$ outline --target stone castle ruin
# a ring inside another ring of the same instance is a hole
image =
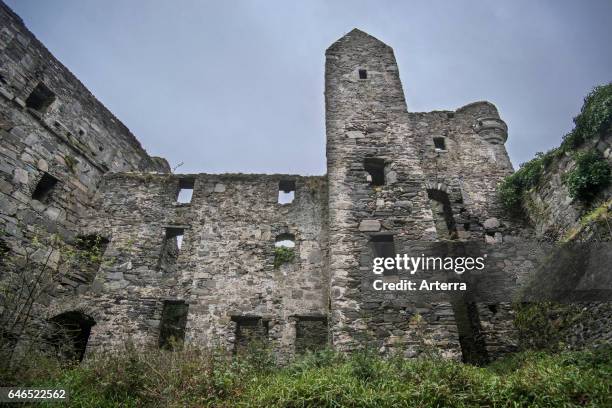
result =
[[[407,253],[414,242],[476,241],[487,245],[501,244],[516,226],[506,219],[496,197],[496,184],[514,171],[506,151],[507,127],[493,103],[473,102],[454,111],[409,112],[392,48],[356,28],[335,42],[326,51],[325,86],[327,150],[327,174],[319,177],[284,174],[172,174],[165,159],[149,156],[132,133],[87,90],[27,29],[21,19],[5,5],[0,3],[0,214],[2,249],[23,254],[28,246],[53,234],[79,250],[95,241],[103,255],[78,267],[64,268],[60,277],[36,301],[32,313],[45,324],[70,327],[78,357],[133,341],[145,347],[172,347],[174,341],[238,351],[263,342],[282,358],[328,345],[342,351],[371,346],[384,353],[400,351],[410,358],[428,345],[448,357],[470,361],[493,358],[516,347],[510,308],[503,304],[470,303],[442,296],[429,298],[392,295],[364,296],[362,278],[370,274],[373,257]],[[59,256],[44,247],[35,251],[33,256],[60,265]],[[182,199],[189,190],[190,200]]]

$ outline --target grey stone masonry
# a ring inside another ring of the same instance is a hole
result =
[[[475,242],[490,246],[516,242],[516,236],[534,236],[532,229],[514,223],[502,210],[495,193],[497,184],[513,170],[504,146],[508,129],[493,104],[480,101],[452,111],[408,112],[393,50],[381,41],[355,28],[326,50],[325,85],[327,175],[319,176],[280,174],[171,174],[166,160],[149,156],[130,132],[27,30],[20,18],[0,2],[0,223],[3,229],[0,248],[20,257],[42,237],[57,234],[71,246],[77,237],[100,237],[104,245],[102,259],[73,269],[44,293],[33,312],[42,323],[63,322],[78,315],[89,336],[84,354],[132,341],[143,347],[172,347],[176,340],[207,347],[219,346],[238,353],[257,343],[266,343],[282,359],[327,345],[345,351],[372,346],[381,353],[401,352],[408,358],[434,347],[445,357],[480,363],[517,348],[509,304],[486,305],[443,294],[410,297],[367,291],[362,282],[371,277],[372,258],[405,253],[437,242],[442,249],[449,242]],[[499,252],[493,260],[511,281],[533,266],[529,248],[513,248],[513,261]],[[567,212],[552,210],[547,223],[561,223]],[[189,203],[178,201],[180,189],[194,190]],[[17,263],[1,271],[0,280],[19,270]],[[542,189],[535,201],[557,193]],[[398,277],[384,276],[389,283]]]

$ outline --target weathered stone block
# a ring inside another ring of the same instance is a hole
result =
[[[381,227],[381,225],[380,221],[376,220],[362,220],[359,225],[359,231],[364,232],[375,232],[380,231]]]

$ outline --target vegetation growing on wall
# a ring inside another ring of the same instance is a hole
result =
[[[294,248],[280,246],[275,248],[274,267],[278,268],[285,263],[289,263],[293,261],[295,257],[295,252]]]
[[[566,235],[561,238],[560,242],[569,242],[574,240],[578,237],[588,228],[593,229],[593,227],[597,228],[598,225],[601,225],[603,232],[599,238],[600,242],[604,239],[612,239],[612,199],[610,199],[600,205],[581,217],[578,224],[567,232]]]
[[[564,341],[567,334],[565,331],[578,321],[584,318],[584,314],[589,314],[588,310],[584,310],[580,305],[572,304],[562,304],[551,302],[537,302],[515,305],[515,314],[514,325],[517,330],[521,345],[524,349],[543,350],[554,352],[562,350],[565,346]]]
[[[571,192],[577,199],[588,200],[594,196],[589,191],[595,191],[606,185],[609,181],[610,168],[602,158],[595,158],[594,154],[584,155],[575,152],[587,141],[612,131],[612,83],[595,87],[585,99],[580,114],[574,118],[575,128],[564,137],[560,146],[545,153],[538,152],[535,158],[528,162],[522,164],[518,170],[503,181],[498,188],[498,195],[504,207],[509,211],[515,214],[521,213],[524,195],[530,189],[537,185],[545,171],[553,161],[567,154],[575,154],[577,162],[579,160],[583,163],[573,176],[568,176],[567,182]],[[607,167],[607,172],[602,168]]]
[[[607,162],[597,150],[593,149],[576,153],[575,158],[575,167],[570,172],[566,173],[563,180],[568,188],[571,197],[586,201],[590,201],[600,190],[608,185],[610,181],[610,167]]]

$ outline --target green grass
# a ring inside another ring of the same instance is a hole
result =
[[[565,407],[584,406],[597,407],[612,406],[612,349],[554,354],[539,352],[526,352],[513,355],[485,367],[478,367],[436,358],[411,359],[382,358],[371,352],[361,352],[347,356],[328,350],[314,354],[308,354],[282,367],[274,364],[266,352],[257,352],[235,359],[221,353],[188,348],[179,352],[158,351],[139,352],[129,348],[118,353],[95,357],[79,365],[61,367],[54,360],[41,357],[33,359],[10,379],[5,372],[2,383],[26,386],[65,387],[70,391],[70,406],[79,407],[149,406],[158,407],[195,407],[200,406],[231,407]]]

